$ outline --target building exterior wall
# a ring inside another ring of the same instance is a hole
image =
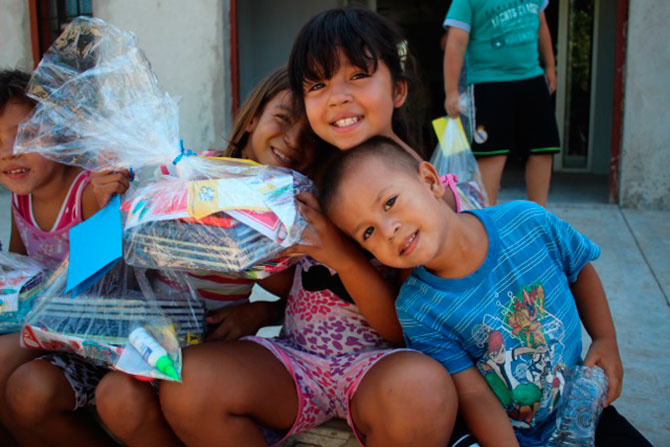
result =
[[[117,0],[94,2],[94,16],[135,34],[162,86],[173,96],[180,98],[180,132],[186,147],[196,151],[222,147],[230,118],[229,28],[229,0],[191,0],[187,2],[180,0]]]
[[[0,69],[19,69],[30,72],[33,68],[33,63],[31,51],[29,10],[27,1],[7,0],[0,0],[0,28],[1,32],[0,43]]]
[[[237,9],[239,45],[240,104],[244,101],[249,93],[264,76],[274,69],[287,63],[292,45],[296,35],[304,24],[313,16],[321,11],[335,7],[344,6],[345,0],[292,0],[288,1],[266,0],[237,0]]]
[[[668,26],[670,22],[670,3],[666,0],[631,1],[629,3],[629,19],[627,29],[627,43],[624,85],[624,111],[621,156],[620,205],[624,207],[647,209],[670,209],[670,109],[668,105],[670,97],[668,82],[670,70],[670,32]]]

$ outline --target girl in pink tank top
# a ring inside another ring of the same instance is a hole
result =
[[[127,172],[91,174],[77,167],[60,164],[33,153],[13,155],[13,147],[19,124],[29,117],[35,104],[25,93],[30,74],[13,71],[0,71],[0,183],[12,193],[11,232],[9,251],[28,255],[49,266],[60,263],[68,253],[68,230],[93,214],[107,203],[112,194],[125,192],[128,186]],[[77,363],[76,357],[58,354],[42,357],[42,351],[20,349],[18,333],[0,335],[0,430],[0,439],[10,440],[3,426],[23,443],[46,444],[57,442],[60,432],[68,431],[68,443],[82,445],[109,443],[109,438],[101,429],[91,428],[88,419],[71,411],[84,404],[93,394],[95,387],[81,377],[89,377],[86,365]],[[32,408],[40,408],[40,420],[26,419]],[[21,399],[8,399],[9,392],[20,393]],[[2,216],[10,216],[9,210],[2,210]],[[50,433],[39,433],[49,427]],[[25,395],[25,389],[33,390]],[[30,431],[21,427],[31,427]],[[59,376],[65,376],[65,382]]]
[[[68,233],[71,228],[83,221],[81,209],[81,203],[83,192],[90,181],[90,174],[86,171],[81,171],[70,186],[53,225],[50,229],[41,229],[35,218],[33,211],[32,194],[24,195],[12,194],[12,213],[16,227],[28,255],[42,264],[51,266],[62,262],[68,253]]]

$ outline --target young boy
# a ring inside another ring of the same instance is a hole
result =
[[[432,164],[415,161],[390,139],[376,137],[349,151],[341,152],[321,185],[320,206],[337,226],[383,263],[396,268],[415,268],[402,289],[395,305],[408,347],[422,351],[440,361],[452,374],[458,393],[460,410],[474,436],[483,445],[545,445],[555,427],[555,414],[563,390],[565,369],[581,363],[581,319],[593,340],[583,364],[602,367],[608,377],[607,406],[620,395],[623,371],[612,320],[602,285],[590,261],[599,257],[598,246],[537,204],[522,201],[456,214],[440,199],[445,191]],[[629,423],[610,406],[603,414],[598,427],[596,445],[650,445]]]

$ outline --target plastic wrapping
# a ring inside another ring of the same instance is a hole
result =
[[[576,366],[567,372],[564,393],[557,411],[556,422],[556,428],[549,441],[548,446],[553,447],[593,447],[595,440],[595,433],[598,421],[605,404],[608,384],[607,376],[600,367]]]
[[[488,206],[488,201],[476,160],[472,153],[460,119],[444,117],[433,121],[433,126],[438,137],[439,143],[430,160],[440,175],[453,174],[457,177],[457,188],[463,209],[476,209]]]
[[[33,306],[36,299],[40,294],[44,279],[47,274],[44,268],[36,262],[28,257],[18,254],[0,251],[0,334],[20,331],[26,316]]]
[[[165,274],[130,268],[121,262],[117,265],[85,292],[73,298],[65,289],[68,261],[66,260],[47,280],[41,297],[34,309],[26,318],[21,337],[21,344],[25,347],[76,353],[89,360],[131,374],[167,380],[176,380],[173,376],[161,371],[154,365],[149,364],[135,348],[130,345],[128,336],[139,327],[145,328],[166,351],[179,377],[181,369],[181,347],[202,341],[205,330],[205,306],[189,288],[187,281],[179,273]]]
[[[311,181],[294,171],[255,164],[233,159],[219,159],[210,161],[217,166],[219,179],[189,180],[168,176],[137,189],[125,198],[122,208],[125,215],[124,242],[124,257],[129,264],[147,268],[216,272],[254,279],[264,278],[293,264],[297,258],[276,258],[284,249],[298,242],[306,224],[296,208],[295,195],[311,188]]]
[[[27,91],[38,103],[31,118],[20,125],[15,144],[15,153],[36,152],[61,163],[80,166],[95,171],[155,165],[175,158],[180,150],[178,121],[179,113],[177,104],[160,86],[145,55],[138,47],[134,36],[100,20],[80,17],[72,21],[44,55],[32,76]],[[181,167],[188,167],[190,163],[184,163]]]
[[[295,195],[312,185],[307,178],[286,169],[227,161],[214,161],[186,150],[179,139],[178,112],[177,104],[160,86],[134,36],[98,19],[77,18],[70,24],[45,55],[32,76],[28,89],[29,95],[40,101],[31,118],[20,126],[14,152],[37,152],[51,159],[95,171],[165,165],[170,167],[173,175],[158,177],[154,182],[126,195],[126,259],[129,264],[143,267],[214,271],[258,278],[283,269],[291,263],[289,258],[272,259],[285,248],[297,242],[305,224],[298,214]],[[202,203],[216,191],[222,191],[217,200],[226,197],[226,204],[206,213],[193,210],[187,197],[188,190],[209,179],[216,179],[210,187],[203,186],[199,195]],[[268,222],[276,227],[266,229]]]

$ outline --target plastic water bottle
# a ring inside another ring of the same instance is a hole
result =
[[[556,428],[549,441],[548,447],[592,447],[594,443],[596,426],[606,401],[608,381],[604,371],[599,367],[576,366],[568,372],[561,403],[557,411]]]

